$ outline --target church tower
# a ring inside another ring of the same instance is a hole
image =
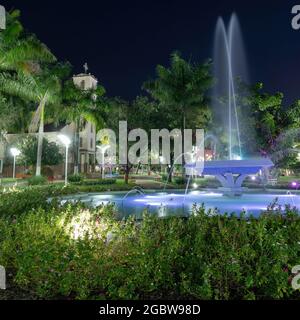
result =
[[[82,128],[81,123],[75,124],[76,130],[74,140],[74,159],[75,157],[74,173],[92,173],[94,169],[95,165],[96,157],[96,129],[95,125],[90,122],[86,122]],[[89,90],[96,89],[98,81],[95,77],[88,72],[88,66],[86,62],[84,65],[84,72],[73,76],[73,82],[76,86],[82,90]]]

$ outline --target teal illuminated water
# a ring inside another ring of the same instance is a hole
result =
[[[114,203],[120,218],[126,217],[134,214],[137,218],[141,218],[144,210],[147,209],[149,213],[157,214],[162,217],[169,216],[189,216],[192,212],[193,206],[199,206],[204,205],[207,211],[211,210],[218,214],[231,213],[238,215],[242,212],[249,216],[252,215],[257,217],[273,203],[276,202],[275,208],[280,206],[284,209],[286,205],[300,209],[300,196],[294,194],[260,193],[245,193],[239,197],[230,198],[225,196],[221,193],[210,191],[191,191],[185,196],[183,191],[169,191],[168,193],[162,192],[148,192],[144,195],[138,194],[130,194],[124,199],[126,193],[122,192],[100,193],[93,193],[67,196],[62,198],[62,202],[70,201],[73,202],[80,201],[94,207],[104,204]]]

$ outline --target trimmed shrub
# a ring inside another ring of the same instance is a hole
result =
[[[116,183],[116,179],[95,179],[91,180],[84,180],[76,184],[80,185],[85,186],[104,185],[112,185]]]
[[[82,181],[83,180],[83,176],[80,174],[72,174],[74,175],[69,175],[68,177],[68,181],[72,183],[77,183]]]
[[[175,184],[180,185],[184,185],[186,182],[185,178],[181,177],[176,177],[174,180]]]
[[[34,177],[30,177],[27,181],[28,181],[28,185],[31,186],[38,185],[42,185],[47,183],[47,178],[43,176],[32,176]]]
[[[18,190],[0,194],[0,217],[16,217],[25,213],[32,210],[40,208],[40,207],[49,209],[50,205],[47,201],[47,196],[48,192],[39,190],[33,187],[30,188]]]

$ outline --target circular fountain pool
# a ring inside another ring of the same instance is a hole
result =
[[[129,194],[127,197],[125,192],[97,193],[93,193],[67,196],[62,198],[62,202],[71,201],[71,202],[80,201],[94,207],[104,204],[114,203],[121,218],[134,214],[137,218],[141,218],[143,210],[147,209],[149,213],[157,214],[162,217],[171,215],[182,216],[187,216],[191,214],[194,205],[200,206],[203,204],[206,210],[213,209],[217,209],[220,214],[229,213],[234,213],[238,215],[243,211],[248,215],[252,215],[257,217],[271,204],[277,199],[276,206],[282,206],[289,205],[300,210],[300,196],[293,194],[259,193],[245,193],[239,197],[230,198],[225,196],[221,193],[208,191],[191,191],[185,195],[183,191],[170,191],[166,192],[148,192],[145,194]]]

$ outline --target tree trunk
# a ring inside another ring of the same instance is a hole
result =
[[[125,184],[128,184],[129,180],[130,166],[127,164],[125,168],[125,173],[124,178]]]
[[[133,165],[128,164],[128,160],[127,158],[127,163],[125,167],[125,171],[124,178],[125,184],[128,184],[129,180],[130,170],[132,169]]]
[[[41,171],[42,153],[42,148],[44,132],[44,102],[41,103],[43,103],[41,113],[41,117],[39,126],[38,137],[38,144],[37,153],[36,172],[36,176],[40,176],[41,175]]]
[[[77,119],[76,122],[75,127],[74,144],[74,174],[78,174],[79,172],[79,142],[80,138],[79,135],[80,119]]]

